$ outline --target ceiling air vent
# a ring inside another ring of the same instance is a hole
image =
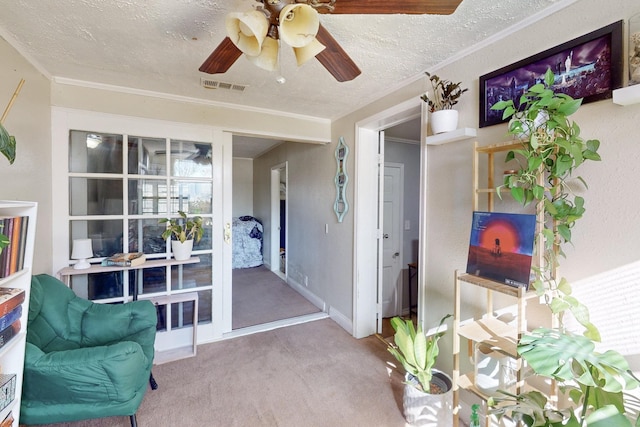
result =
[[[222,89],[240,92],[244,91],[248,85],[244,85],[232,83],[222,82],[204,78],[201,78],[201,84],[204,88],[209,89]]]

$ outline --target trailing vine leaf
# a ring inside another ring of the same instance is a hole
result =
[[[8,160],[10,164],[14,164],[16,153],[16,141],[14,137],[9,135],[8,131],[4,127],[1,123],[0,125],[0,151]]]

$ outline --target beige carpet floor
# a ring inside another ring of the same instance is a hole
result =
[[[289,427],[339,427],[343,426],[400,427],[405,425],[402,413],[402,375],[393,369],[390,373],[387,365],[394,360],[382,342],[374,336],[357,341],[330,319],[326,319],[199,346],[196,357],[156,366],[153,371],[160,389],[147,392],[137,415],[139,427],[218,427],[270,426]],[[112,417],[101,419],[55,425],[69,427],[129,427],[129,417]]]
[[[233,270],[232,307],[232,329],[237,329],[318,312],[320,310],[288,285],[278,276],[262,265],[258,267]]]

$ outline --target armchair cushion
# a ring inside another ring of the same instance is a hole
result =
[[[56,279],[47,275],[33,276],[28,321],[24,379],[21,412],[21,423],[28,424],[52,423],[118,415],[133,415],[141,402],[147,388],[154,352],[155,329],[157,324],[155,308],[150,301],[139,301],[122,304],[96,304],[76,296],[74,292]]]

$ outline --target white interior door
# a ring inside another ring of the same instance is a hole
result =
[[[402,198],[403,164],[385,163],[383,183],[383,260],[382,301],[382,317],[392,317],[400,314],[402,303],[402,249],[403,245],[401,225],[402,219]]]

